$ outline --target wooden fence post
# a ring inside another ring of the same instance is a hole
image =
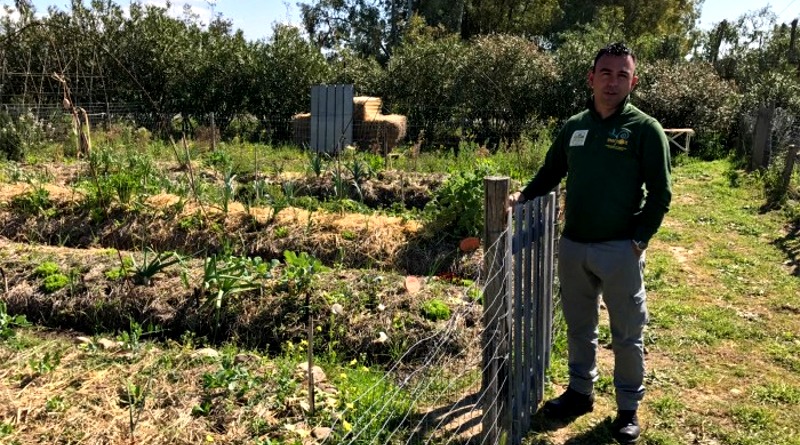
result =
[[[482,380],[484,397],[483,406],[483,445],[498,445],[502,436],[501,426],[504,430],[510,422],[510,411],[508,405],[508,363],[510,330],[508,324],[509,309],[506,285],[506,276],[509,272],[506,262],[506,244],[505,232],[508,228],[506,208],[510,184],[510,179],[506,177],[486,177],[484,181],[485,203],[484,254],[484,275],[487,280],[484,293],[483,370]]]
[[[783,173],[782,172],[781,189],[781,193],[786,193],[790,186],[791,181],[791,177],[793,172],[798,155],[800,155],[800,145],[789,145],[787,150]]]
[[[211,142],[211,149],[212,151],[216,151],[216,129],[215,116],[214,112],[210,112]]]
[[[758,113],[754,131],[752,150],[752,155],[751,170],[757,170],[765,168],[769,163],[771,135],[772,131],[772,122],[774,114],[775,105],[770,105],[760,109]]]

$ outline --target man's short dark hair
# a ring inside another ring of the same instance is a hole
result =
[[[592,70],[593,72],[600,58],[605,55],[622,56],[628,55],[632,57],[633,61],[636,62],[636,56],[631,48],[627,46],[622,42],[616,42],[610,44],[603,48],[599,50],[593,62]]]

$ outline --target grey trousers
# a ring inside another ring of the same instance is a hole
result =
[[[598,342],[599,299],[601,295],[608,309],[614,356],[614,381],[618,410],[636,410],[645,393],[643,383],[645,370],[644,359],[643,330],[648,320],[643,274],[645,257],[637,255],[630,240],[613,241],[598,243],[578,243],[562,237],[559,243],[558,276],[560,280],[563,312],[567,326],[568,347],[569,384],[572,389],[583,394],[591,393],[598,376],[596,357]]]

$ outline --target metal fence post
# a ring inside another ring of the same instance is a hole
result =
[[[483,404],[483,443],[487,445],[499,444],[504,429],[507,435],[511,418],[508,403],[508,384],[509,380],[508,365],[509,338],[507,282],[506,277],[508,273],[506,261],[506,238],[504,234],[508,227],[508,217],[506,213],[507,198],[509,194],[510,181],[509,177],[486,177],[484,181],[485,217],[484,240],[484,275],[487,279],[484,295],[483,370],[483,390],[485,397]]]

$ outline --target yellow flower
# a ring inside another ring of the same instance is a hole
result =
[[[352,431],[352,425],[348,422],[345,420],[343,420],[342,422],[343,430],[344,428],[345,432],[349,432]]]

